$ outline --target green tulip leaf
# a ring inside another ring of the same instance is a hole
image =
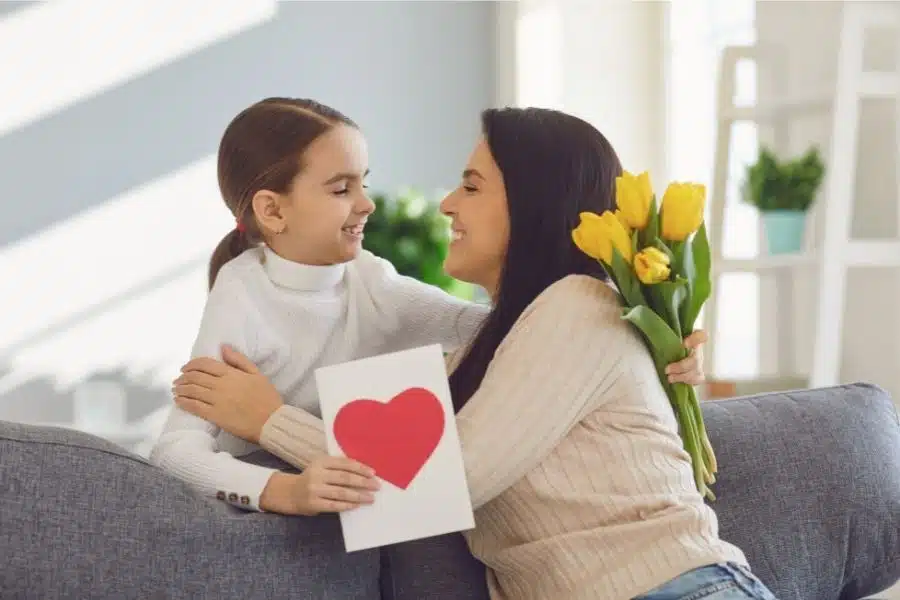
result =
[[[681,337],[666,323],[662,317],[646,306],[637,306],[623,311],[622,318],[630,322],[640,330],[644,337],[654,358],[658,368],[662,369],[667,365],[680,360],[687,356],[687,351],[684,347]]]
[[[682,304],[681,311],[681,326],[682,334],[686,336],[692,332],[698,316],[703,305],[711,294],[711,259],[708,239],[704,222],[700,227],[689,244],[685,244],[684,264],[685,274],[689,284],[687,301]]]

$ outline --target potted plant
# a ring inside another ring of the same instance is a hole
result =
[[[472,299],[474,288],[447,275],[442,268],[449,245],[449,220],[440,213],[438,202],[413,189],[406,189],[393,196],[378,192],[371,197],[376,207],[374,213],[369,216],[365,229],[364,247],[378,256],[391,262],[399,273],[439,287],[463,299]]]
[[[825,168],[817,148],[813,147],[800,157],[780,161],[772,151],[763,146],[756,162],[748,166],[743,191],[744,201],[757,207],[762,216],[769,255],[797,253],[801,250],[805,232],[807,211],[813,202],[824,176]]]

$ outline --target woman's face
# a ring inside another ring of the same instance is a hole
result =
[[[502,175],[491,154],[486,141],[482,136],[471,154],[463,174],[460,186],[446,197],[441,204],[441,211],[451,219],[452,239],[444,265],[445,271],[454,278],[481,286],[493,296],[497,290],[500,279],[509,241],[509,217],[506,193]]]

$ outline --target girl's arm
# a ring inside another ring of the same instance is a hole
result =
[[[260,497],[275,470],[245,463],[218,449],[216,437],[220,430],[217,426],[176,406],[172,410],[162,433],[151,452],[149,461],[188,483],[206,495],[215,497],[247,510],[261,510]],[[206,356],[220,358],[220,349],[223,344],[229,344],[254,359],[258,353],[256,347],[251,306],[242,283],[236,274],[226,265],[219,274],[207,300],[198,334],[191,353],[192,357]]]
[[[484,319],[490,311],[489,306],[460,299],[433,285],[427,284],[411,277],[400,275],[389,261],[366,252],[359,258],[359,266],[365,271],[366,279],[372,282],[374,300],[394,313],[397,317],[395,333],[400,349],[440,343],[447,352],[463,346],[471,340]]]

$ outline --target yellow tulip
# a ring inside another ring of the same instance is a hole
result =
[[[669,266],[670,262],[667,254],[655,247],[646,247],[635,255],[633,265],[636,274],[639,280],[643,283],[649,285],[655,284],[667,280],[670,274],[670,270]]]
[[[664,195],[661,208],[661,238],[672,241],[682,241],[698,229],[703,221],[706,190],[704,185],[692,183],[676,183],[669,185]]]
[[[572,233],[573,240],[582,252],[595,259],[600,260],[608,265],[612,263],[613,248],[617,249],[627,263],[631,262],[633,253],[630,236],[625,228],[613,212],[605,211],[601,216],[591,213],[580,213],[581,221],[579,225]]]
[[[644,172],[636,176],[625,170],[622,175],[616,178],[616,202],[622,217],[630,228],[639,230],[645,228],[649,219],[650,207],[653,195],[652,186],[648,172]]]
[[[620,222],[623,226],[628,234],[631,235],[632,231],[631,227],[626,220],[621,210],[617,209],[614,212],[616,217]]]

